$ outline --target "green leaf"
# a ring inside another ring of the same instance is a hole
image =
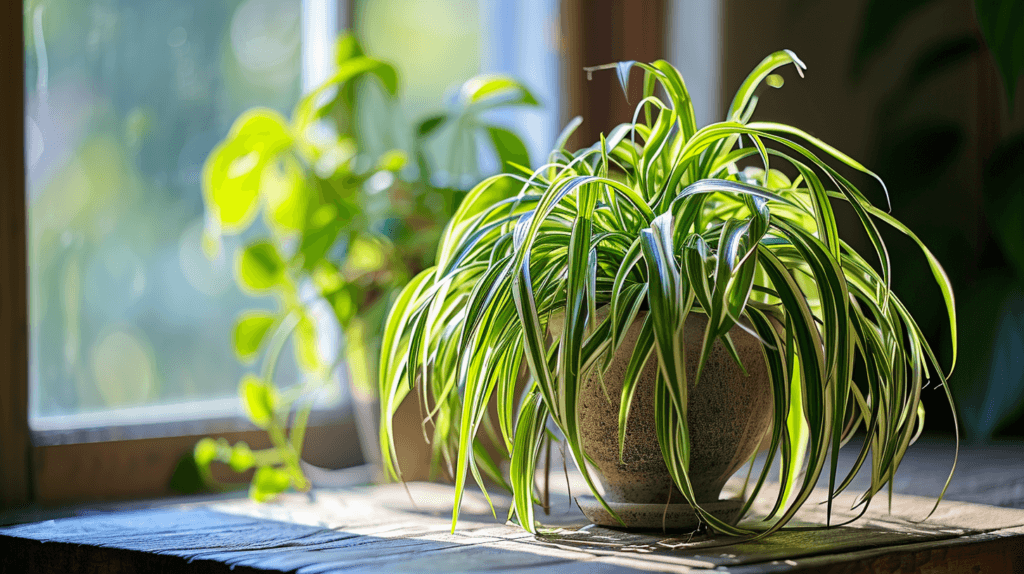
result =
[[[438,114],[429,117],[421,121],[416,128],[416,134],[421,138],[427,137],[433,133],[446,122],[448,121],[449,117],[447,114]]]
[[[481,104],[488,108],[497,105],[521,105],[536,106],[540,104],[529,90],[515,79],[505,75],[483,74],[474,77],[464,83],[460,92],[460,99],[467,104]]]
[[[298,161],[292,156],[279,161],[272,162],[263,169],[259,189],[259,193],[264,205],[264,218],[273,230],[283,235],[302,231],[305,213],[310,197],[310,191],[304,179],[304,174]]]
[[[326,258],[328,253],[334,248],[342,232],[350,221],[351,213],[344,214],[339,212],[339,203],[325,203],[318,206],[313,206],[307,211],[305,227],[296,254],[295,259],[300,262],[303,271],[309,271]]]
[[[541,393],[531,389],[526,395],[519,413],[515,435],[515,443],[512,451],[510,473],[511,483],[514,495],[514,511],[521,526],[533,534],[537,532],[534,515],[533,494],[538,454],[544,430],[544,422],[547,412]]]
[[[292,144],[292,137],[286,120],[275,111],[257,108],[247,112],[237,119],[224,142],[217,145],[208,157],[203,168],[202,189],[208,213],[218,221],[221,229],[227,232],[236,233],[248,227],[254,219],[259,205],[258,198],[264,169]]]
[[[311,318],[307,316],[301,319],[296,326],[293,337],[294,350],[297,364],[302,371],[308,373],[319,373],[323,367],[318,348],[316,326]]]
[[[257,311],[249,311],[242,314],[236,322],[233,335],[234,346],[237,356],[244,362],[251,363],[255,357],[263,343],[267,333],[276,321],[276,316],[269,313]]]
[[[179,460],[175,468],[169,481],[168,486],[173,492],[183,495],[190,495],[207,491],[207,486],[203,471],[199,469],[196,461],[194,457],[191,453],[185,453]]]
[[[408,162],[408,156],[404,151],[395,149],[397,150],[390,150],[382,155],[377,162],[377,168],[384,171],[399,172]]]
[[[583,118],[580,116],[576,116],[571,120],[570,120],[562,130],[556,139],[554,149],[557,150],[562,149],[567,144],[568,140],[579,126],[583,123]]]
[[[274,245],[268,241],[259,241],[252,243],[239,253],[236,264],[236,278],[243,290],[253,293],[263,293],[275,287],[283,281],[285,276],[285,264]]]
[[[239,394],[248,418],[255,426],[266,429],[273,423],[279,401],[276,388],[254,375],[248,374],[242,378],[239,387]]]
[[[738,89],[727,114],[727,120],[745,123],[752,116],[757,99],[755,93],[760,83],[777,69],[791,62],[796,68],[798,73],[802,76],[806,66],[791,50],[781,50],[770,55],[760,62],[750,73]]]
[[[335,49],[335,62],[340,65],[351,59],[364,55],[363,49],[354,33],[347,32],[338,36]]]
[[[631,69],[637,63],[634,61],[624,61],[616,63],[616,73],[625,98],[628,102],[629,97],[628,92],[629,78]]]
[[[249,497],[258,502],[265,502],[272,499],[289,488],[292,484],[291,475],[287,471],[271,466],[265,466],[257,469],[250,484]]]
[[[530,166],[530,160],[528,151],[525,145],[514,132],[497,126],[487,126],[486,130],[497,155],[498,155],[502,169],[507,169],[510,163],[526,166]]]
[[[338,63],[338,68],[332,76],[322,84],[301,99],[293,112],[292,122],[298,132],[302,133],[319,115],[323,108],[333,105],[337,99],[345,93],[351,82],[368,75],[374,76],[389,95],[394,96],[398,90],[398,75],[396,69],[388,63],[361,55],[353,55],[349,52],[350,57]],[[338,90],[338,96],[327,103],[322,102],[323,94],[331,89]]]
[[[213,438],[206,437],[197,442],[193,450],[193,457],[199,467],[208,467],[213,461],[217,459],[218,451],[217,443]]]
[[[256,465],[256,460],[254,454],[245,442],[239,442],[234,445],[231,450],[231,454],[228,462],[231,468],[236,472],[243,472],[251,468]]]

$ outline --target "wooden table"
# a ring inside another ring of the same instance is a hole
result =
[[[289,494],[276,503],[259,505],[243,499],[225,499],[111,512],[89,512],[62,519],[0,528],[0,572],[296,572],[307,574],[326,572],[575,572],[718,571],[741,572],[817,571],[834,572],[1024,572],[1024,448],[1014,444],[963,452],[964,469],[951,489],[951,496],[928,521],[920,522],[934,502],[920,491],[935,485],[951,450],[941,442],[913,449],[901,471],[890,515],[881,496],[863,519],[850,526],[821,530],[786,530],[764,541],[736,544],[734,540],[683,533],[630,533],[588,525],[564,487],[564,479],[552,481],[562,489],[553,493],[551,516],[539,515],[550,531],[538,537],[503,522],[508,498],[496,497],[497,518],[492,516],[482,495],[467,496],[457,532],[450,533],[449,511],[453,494],[450,486],[422,483],[394,485],[315,490],[312,495]],[[824,523],[825,506],[809,502],[792,525],[810,526]],[[837,502],[833,523],[849,516],[854,494],[843,494]],[[979,504],[987,496],[1002,506]],[[575,476],[572,493],[583,492]]]

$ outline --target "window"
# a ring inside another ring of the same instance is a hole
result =
[[[230,258],[208,260],[199,245],[204,216],[199,181],[204,158],[241,111],[258,104],[287,113],[300,95],[330,74],[334,34],[353,15],[370,51],[395,62],[406,83],[408,117],[442,105],[446,91],[480,71],[512,73],[524,79],[547,106],[541,112],[512,112],[500,120],[520,126],[538,164],[557,133],[556,0],[530,0],[530,14],[511,0],[448,2],[301,0],[234,0],[214,3],[149,0],[27,0],[3,31],[22,29],[3,56],[23,70],[25,90],[14,107],[25,111],[0,133],[6,143],[24,140],[25,180],[8,189],[26,190],[6,216],[26,218],[26,228],[3,227],[3,247],[27,245],[27,263],[16,257],[3,262],[15,271],[13,285],[28,271],[28,412],[19,412],[24,376],[15,369],[0,387],[3,422],[19,432],[26,417],[31,434],[35,499],[44,502],[157,495],[165,491],[171,468],[201,435],[213,433],[259,445],[262,437],[240,418],[235,391],[244,369],[235,359],[229,336],[236,314],[254,303],[234,287]],[[339,440],[354,433],[344,384],[337,384],[307,436],[321,446],[306,452],[317,463],[338,466],[359,462],[354,440]],[[22,438],[6,428],[0,445],[6,482],[24,462]],[[5,282],[4,331],[19,337],[18,301],[24,299]],[[451,57],[429,62],[415,60],[436,52],[415,47],[432,39],[450,41]],[[440,34],[439,22],[458,22],[460,34]],[[295,366],[283,365],[282,379],[298,377]],[[16,347],[7,349],[16,363],[24,356]],[[537,14],[548,15],[538,27]]]
[[[211,3],[110,0],[71,2],[31,0],[24,3],[25,146],[29,304],[29,422],[36,451],[36,495],[43,500],[154,494],[165,489],[169,470],[200,434],[227,432],[258,444],[262,438],[241,418],[235,389],[244,369],[234,357],[229,334],[236,314],[253,303],[233,286],[230,243],[218,259],[209,260],[200,249],[203,209],[199,180],[205,157],[239,114],[253,105],[268,106],[287,113],[306,86],[320,81],[328,72],[338,6],[333,1],[243,0]],[[336,436],[353,433],[342,385],[334,385],[335,394],[324,401],[314,430]],[[358,462],[358,453],[336,449],[319,457],[320,464],[337,465]],[[118,474],[153,465],[157,467],[125,486]],[[295,367],[284,362],[281,379],[297,378]],[[67,480],[74,473],[87,472],[79,482]]]
[[[247,305],[246,297],[233,287],[230,244],[217,259],[209,260],[200,248],[204,212],[198,185],[205,157],[240,112],[253,105],[266,105],[286,112],[299,96],[301,60],[301,3],[297,0],[245,0],[233,2],[52,2],[42,0],[26,3],[26,142],[30,307],[30,421],[37,431],[57,427],[81,414],[105,413],[108,420],[137,421],[135,407],[232,397],[242,372],[227,338],[234,316]]]

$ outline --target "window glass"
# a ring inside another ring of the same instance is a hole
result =
[[[544,109],[509,112],[501,120],[520,132],[538,166],[557,132],[555,30],[556,0],[524,0],[528,13],[516,9],[516,0],[352,0],[356,3],[321,0],[25,0],[26,129],[28,190],[31,364],[30,414],[36,428],[50,428],[62,416],[102,413],[127,407],[125,424],[159,414],[152,406],[215,399],[228,406],[247,367],[236,360],[230,334],[241,310],[276,305],[241,293],[232,278],[235,247],[266,231],[258,225],[244,237],[227,237],[219,255],[211,261],[202,248],[204,217],[200,182],[204,159],[242,111],[261,105],[289,115],[305,84],[326,77],[332,58],[323,13],[351,15],[368,54],[395,63],[401,78],[400,106],[387,106],[369,85],[362,101],[368,122],[360,141],[370,155],[408,146],[412,123],[444,109],[461,83],[484,70],[521,77],[544,104]],[[448,164],[466,156],[441,134],[432,150],[442,177]],[[290,352],[285,352],[276,382],[285,386],[299,376]],[[495,170],[497,165],[480,165],[477,175]]]
[[[254,304],[234,286],[230,257],[235,245],[226,245],[219,259],[209,260],[199,246],[204,217],[199,178],[205,157],[240,112],[256,104],[288,112],[299,96],[301,60],[301,0],[29,0],[25,2],[26,129],[28,190],[31,360],[31,414],[33,418],[234,395],[243,368],[235,358],[229,336],[237,312]]]
[[[409,134],[408,125],[445,110],[457,95],[456,90],[468,79],[480,73],[497,73],[511,75],[524,83],[541,103],[541,107],[496,111],[488,119],[518,131],[529,151],[534,168],[543,163],[560,128],[558,114],[558,1],[553,0],[357,0],[355,4],[356,27],[368,53],[393,63],[399,72],[402,103],[398,110],[373,105],[373,98],[367,98],[367,118],[378,129],[364,134],[367,145],[379,152],[392,147],[409,148],[410,142],[401,140],[401,134]],[[466,165],[466,152],[447,130],[441,130],[427,145],[442,180],[435,184],[464,187],[475,181],[444,181],[442,177],[449,173],[493,174],[498,167],[490,154],[482,151]],[[380,132],[399,137],[399,141],[378,141]]]
[[[356,25],[367,52],[394,64],[399,71],[402,83],[402,109],[407,116],[414,118],[442,110],[445,99],[451,90],[481,71],[481,55],[480,10],[477,0],[362,0],[356,3]]]

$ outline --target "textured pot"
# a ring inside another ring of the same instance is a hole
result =
[[[690,436],[690,478],[696,500],[703,508],[730,522],[738,519],[739,501],[719,501],[720,493],[726,482],[757,450],[771,423],[773,400],[769,376],[759,340],[735,326],[729,333],[748,374],[740,369],[721,342],[716,342],[706,364],[699,383],[693,382],[707,318],[692,312],[685,323],[686,361],[688,380],[688,421]],[[652,353],[639,378],[631,407],[621,461],[618,444],[618,417],[623,379],[646,313],[642,311],[630,327],[603,380],[607,396],[595,374],[581,387],[580,418],[583,447],[595,465],[607,500],[629,527],[644,528],[658,527],[691,528],[697,525],[696,516],[674,485],[666,467],[657,439],[654,414],[654,387],[658,369],[656,353]],[[621,526],[593,499],[578,501],[590,520],[599,524]]]

